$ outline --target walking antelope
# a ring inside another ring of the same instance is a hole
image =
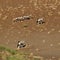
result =
[[[13,19],[15,23],[16,22],[21,21],[30,20],[31,18],[30,14],[29,16],[25,16],[17,17]]]

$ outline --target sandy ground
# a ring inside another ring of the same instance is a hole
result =
[[[0,0],[0,45],[4,45],[14,49],[16,49],[16,45],[18,40],[22,40],[26,41],[26,43],[30,45],[29,49],[26,50],[28,50],[36,55],[40,55],[46,57],[53,57],[51,56],[56,57],[60,57],[60,0],[17,0],[19,1],[15,0],[11,1],[13,0],[7,0],[3,1],[5,0]],[[33,18],[28,21],[18,22],[15,23],[14,21],[13,23],[13,19],[19,16],[24,16],[27,15],[31,15]],[[39,18],[44,18],[45,22],[45,23],[41,25],[37,25],[36,22],[36,20]],[[53,60],[58,60],[54,58]],[[23,27],[26,26],[28,27]]]

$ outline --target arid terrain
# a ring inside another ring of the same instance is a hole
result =
[[[17,41],[21,40],[25,41],[27,45],[29,44],[29,46],[26,46],[28,47],[22,50],[25,50],[31,53],[32,54],[40,56],[42,56],[47,60],[51,59],[52,60],[58,60],[60,57],[60,0],[0,0],[0,45],[4,45],[11,48],[12,49],[16,49]],[[23,16],[27,16],[25,15],[30,15],[34,18],[31,18],[28,22],[27,20],[22,22],[18,21],[20,22],[13,22],[13,19],[17,17]],[[39,18],[43,18],[45,22],[44,24],[36,24],[36,20]]]

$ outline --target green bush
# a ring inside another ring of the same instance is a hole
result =
[[[0,52],[3,51],[1,52],[6,51],[10,54],[6,55],[6,52],[2,54],[0,54],[0,58],[2,58],[4,60],[40,60],[36,58],[29,59],[31,58],[28,57],[29,53],[22,51],[23,52],[19,51],[18,51],[11,49],[8,48],[3,46],[0,46]]]
[[[13,50],[3,46],[0,46],[0,51],[7,51],[13,55],[16,54],[16,50]]]
[[[6,55],[6,52],[1,55],[2,59],[5,60],[28,60],[27,54],[23,52],[21,52],[11,49],[8,48],[3,46],[0,46],[0,52],[3,51],[1,52],[6,51],[10,54]]]

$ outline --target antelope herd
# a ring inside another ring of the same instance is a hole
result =
[[[16,22],[20,21],[21,23],[21,21],[30,20],[32,18],[29,14],[29,16],[25,16],[17,17],[13,19],[15,23]],[[25,41],[18,41],[17,46],[18,50],[20,48],[24,48],[26,45]],[[44,19],[42,18],[38,18],[36,21],[37,24],[41,24],[45,23]]]
[[[29,16],[25,16],[17,17],[13,19],[15,23],[16,22],[20,21],[21,23],[21,21],[30,20],[32,18],[29,14]],[[17,46],[18,50],[20,48],[24,48],[26,45],[24,41],[18,41]],[[37,24],[41,24],[45,23],[44,19],[42,18],[38,18],[36,21]]]

